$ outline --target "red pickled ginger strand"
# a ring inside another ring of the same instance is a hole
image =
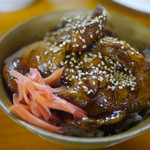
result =
[[[64,87],[52,88],[52,92],[55,93],[59,93],[67,89],[65,88],[67,87],[62,86]]]
[[[31,83],[29,82],[25,80],[24,79],[22,86],[24,87],[23,90],[23,94],[25,102],[30,105],[31,101],[29,99],[27,95],[28,95],[28,91],[27,88],[28,90],[27,86]]]
[[[13,96],[13,102],[14,104],[18,104],[19,105],[25,109],[30,112],[31,110],[30,106],[28,105],[22,104],[21,101],[18,101],[18,94],[14,93]]]
[[[61,98],[54,95],[54,99],[55,99],[54,103],[57,104],[58,104],[62,107],[66,109],[66,112],[68,112],[74,115],[76,119],[77,118],[82,118],[87,116],[85,114],[87,113],[85,111],[76,106]]]
[[[61,69],[56,70],[48,77],[44,79],[45,84],[50,84],[48,85],[55,84],[60,85],[60,82],[61,76],[63,72],[64,68],[59,68]],[[54,84],[54,82],[55,82],[55,83]]]
[[[30,83],[36,87],[36,89],[41,90],[43,90],[45,87],[45,85],[40,84],[33,81],[32,81],[30,77],[27,77],[18,72],[14,70],[12,70],[9,72],[10,74],[11,75],[19,80],[25,80],[29,82],[27,83]]]
[[[43,96],[37,91],[32,95],[36,102],[38,102],[40,104],[45,106],[49,108],[51,107],[53,99],[52,101],[51,99],[51,101],[47,99]]]
[[[32,114],[36,117],[41,118],[42,118],[42,115],[39,109],[38,108],[38,107],[35,101],[31,101],[31,106],[30,104]]]
[[[55,102],[54,100],[54,104],[56,104],[60,106],[65,110],[67,111],[65,112],[68,112],[72,114],[74,114],[76,110],[75,109],[75,108],[67,103],[70,103],[65,100],[58,97],[54,95],[54,97],[53,95]]]
[[[41,113],[44,118],[45,121],[48,121],[51,117],[51,113],[49,109],[48,108],[37,103],[38,109]]]
[[[22,80],[18,80],[16,81],[18,86],[18,90],[19,96],[18,97],[18,101],[21,101],[23,98],[23,94],[24,96],[23,91],[24,86],[22,86],[22,82],[24,82]]]
[[[38,70],[34,68],[30,68],[30,75],[29,79],[30,77],[32,81],[39,83],[43,85],[45,85],[45,84],[41,75],[38,71]]]
[[[53,98],[53,92],[51,87],[47,85],[47,87],[46,85],[44,91],[43,89],[43,94],[48,100],[52,100]]]
[[[27,77],[16,71],[15,70],[11,70],[10,72],[10,76],[11,75],[16,78],[18,79],[22,79],[27,81],[34,85],[34,86],[37,90],[41,90],[45,89],[45,86],[41,84],[35,82],[31,80],[31,77]],[[53,93],[58,93],[66,89],[66,87],[60,87],[56,88],[52,88]],[[49,78],[48,76],[47,78]]]
[[[58,127],[57,127],[46,122],[36,117],[29,112],[19,105],[17,104],[13,104],[15,105],[10,106],[9,110],[17,113],[21,118],[27,122],[39,127],[40,127],[46,130],[51,131],[57,132],[60,133],[60,132],[63,133],[60,131],[58,131],[62,128]]]
[[[14,105],[13,105],[9,108],[12,112],[13,111],[19,115],[23,120],[36,126],[40,127],[49,131],[63,133],[60,131],[60,127],[57,127],[53,125],[48,122],[49,119],[54,122],[59,123],[61,122],[61,120],[50,112],[50,109],[54,109],[63,111],[67,112],[71,114],[76,118],[80,118],[86,117],[86,112],[80,108],[61,98],[53,94],[59,92],[60,92],[66,89],[67,88],[63,87],[53,88],[46,84],[48,84],[52,85],[60,83],[61,76],[64,69],[64,68],[59,69],[55,71],[48,77],[44,79],[43,79],[41,75],[38,71],[37,69],[31,68],[30,70],[30,74],[29,76],[25,76],[18,72],[14,70],[11,70],[10,73],[13,77],[17,78],[18,92],[18,94],[14,93],[13,96],[13,101]]]

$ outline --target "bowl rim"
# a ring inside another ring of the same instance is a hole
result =
[[[114,135],[102,137],[76,137],[64,135],[59,134],[47,131],[35,126],[25,122],[15,117],[8,109],[3,103],[1,99],[0,100],[0,107],[7,116],[8,116],[14,121],[18,124],[19,124],[23,126],[29,130],[37,134],[38,134],[44,138],[46,137],[64,142],[76,143],[81,144],[95,144],[111,142],[117,142],[118,140],[121,142],[132,138],[138,135],[140,135],[150,129],[150,123],[147,123],[142,127],[138,129],[137,129],[134,127],[124,132]],[[23,25],[29,22],[45,16],[48,15],[56,15],[62,13],[73,12],[71,13],[82,12],[90,12],[93,10],[89,9],[77,10],[79,9],[75,10],[66,10],[50,12],[44,13],[37,16],[35,16],[20,23],[9,30],[0,38],[0,43],[12,32]],[[114,13],[112,13],[108,12],[111,14],[115,14],[117,16],[122,16]],[[125,16],[122,17],[127,18],[133,21],[133,20]],[[150,122],[150,118],[147,118],[146,120]],[[137,22],[137,23],[143,26],[145,26],[141,24]],[[138,125],[142,123],[142,122],[138,124]],[[132,130],[132,131],[129,130],[133,129]],[[136,22],[135,20],[134,22]]]

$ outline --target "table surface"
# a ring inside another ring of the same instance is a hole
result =
[[[150,27],[150,14],[146,14],[135,11],[120,5],[116,3],[109,0],[73,0],[75,1],[67,0],[39,0],[31,6],[23,10],[15,12],[7,13],[0,13],[0,36],[1,36],[8,30],[19,23],[27,19],[32,17],[46,12],[70,9],[93,9],[99,4],[103,5],[103,6],[107,7],[108,11],[116,13],[132,18],[132,19],[145,25],[146,26]],[[25,150],[40,150],[38,149],[47,150],[49,149],[54,150],[70,150],[72,149],[62,147],[51,143],[49,143],[43,140],[23,127],[19,125],[14,122],[9,118],[0,110],[0,150],[20,150],[18,149]],[[117,145],[112,147],[106,148],[106,150],[128,150],[132,149],[141,150],[149,150],[150,148],[150,131],[138,137],[137,137]]]

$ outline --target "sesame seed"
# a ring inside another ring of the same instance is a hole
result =
[[[76,44],[75,47],[79,47],[79,44]]]
[[[103,74],[106,74],[106,71],[103,71]]]
[[[93,85],[95,85],[95,81],[93,81]]]
[[[75,37],[74,40],[75,43],[77,41]]]
[[[45,51],[44,54],[47,55],[48,51]]]
[[[101,61],[101,65],[104,65],[104,63],[105,62]]]
[[[82,120],[87,120],[89,118],[83,117]]]
[[[91,92],[92,91],[88,91],[87,94],[90,94]]]
[[[36,59],[39,59],[41,57],[38,55],[36,55]]]
[[[70,55],[66,55],[66,58],[70,58]]]
[[[81,32],[79,33],[84,34],[85,30],[83,29],[79,31]]]
[[[132,87],[131,90],[132,91],[134,91],[136,89]]]
[[[98,67],[101,67],[100,63],[99,65],[98,63]]]
[[[90,38],[93,38],[93,36],[94,35],[90,34]]]
[[[119,86],[119,89],[123,89],[123,87],[121,86]]]
[[[62,46],[63,48],[63,44],[59,44],[60,49]]]
[[[97,35],[99,32],[99,30],[97,30],[96,33]]]
[[[99,76],[101,77],[98,78],[101,83],[103,81],[103,77]]]
[[[121,46],[121,49],[124,49],[124,46]]]
[[[80,41],[82,38],[80,35],[79,37]]]
[[[107,100],[108,99],[104,98],[104,102],[107,102]]]
[[[107,89],[110,89],[112,87],[109,85],[108,84]]]
[[[49,59],[48,64],[51,64],[51,61]]]
[[[82,83],[82,81],[79,81],[78,84],[81,85]]]
[[[67,59],[64,63],[65,64],[67,64],[68,63]]]
[[[95,93],[94,92],[91,88],[90,91],[91,93]]]
[[[65,46],[66,42],[65,40],[62,44]]]
[[[82,48],[86,48],[86,45],[83,45]]]
[[[63,65],[63,61],[60,61],[60,64]],[[66,68],[66,70],[67,70],[67,69]]]
[[[114,92],[115,87],[116,86],[112,86],[111,88]]]
[[[81,41],[85,43],[86,42],[85,39],[81,39],[83,40]]]
[[[75,56],[75,53],[74,52],[70,53],[74,56]]]
[[[127,68],[124,68],[125,71],[127,71]]]
[[[51,51],[54,49],[50,48],[48,49]]]

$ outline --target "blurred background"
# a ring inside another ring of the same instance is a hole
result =
[[[25,20],[43,13],[55,11],[79,9],[94,9],[99,4],[100,4],[107,8],[108,11],[111,12],[126,16],[150,28],[150,0],[93,0],[0,0],[0,37],[6,32],[14,26],[20,23]],[[41,150],[39,149],[46,150],[50,149],[53,150],[70,150],[70,149],[48,143],[35,135],[24,128],[18,125],[12,121],[0,110],[0,150],[19,150],[17,149],[26,150]],[[150,150],[150,141],[149,143],[150,135],[150,131],[145,134],[140,136],[120,144],[106,149],[107,150],[128,150],[132,149],[141,150]]]
[[[116,13],[127,16],[149,27],[150,27],[150,0],[124,0],[126,1],[120,0],[112,0],[114,1],[108,0],[0,0],[0,36],[5,33],[8,29],[12,28],[15,25],[27,19],[40,14],[47,12],[63,10],[82,9],[94,9],[98,3],[104,6],[108,9],[108,11]]]

